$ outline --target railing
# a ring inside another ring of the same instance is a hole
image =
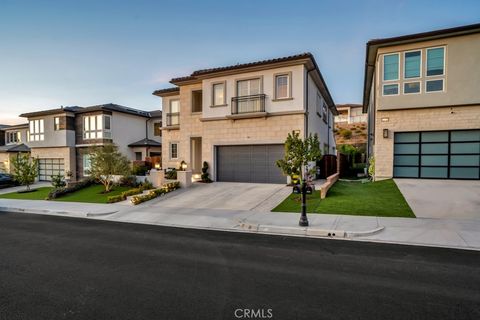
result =
[[[257,112],[265,112],[265,102],[266,94],[258,94],[256,95],[242,96],[236,97],[232,97],[232,114],[254,113]]]
[[[167,126],[174,126],[179,125],[179,114],[178,112],[176,113],[167,113],[167,119],[166,117],[167,122]]]

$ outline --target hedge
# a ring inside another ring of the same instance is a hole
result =
[[[47,197],[47,200],[52,200],[60,197],[67,194],[72,193],[85,188],[95,183],[96,182],[92,179],[85,179],[71,186],[58,188],[51,191],[50,192]]]
[[[139,204],[153,199],[177,189],[180,188],[180,184],[177,180],[176,182],[167,183],[165,184],[160,188],[149,191],[148,194],[144,195],[139,195],[133,196],[131,200],[132,204],[137,205]]]

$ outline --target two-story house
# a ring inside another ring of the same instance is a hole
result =
[[[369,153],[375,157],[375,173],[376,179],[396,177],[449,179],[480,179],[480,24],[471,25],[391,38],[371,40],[367,44],[365,71],[363,106],[369,117]]]
[[[114,143],[119,147],[119,151],[131,160],[142,160],[151,155],[161,153],[161,138],[158,134],[158,127],[161,122],[161,113],[152,113],[114,104],[106,104],[86,107],[65,107],[22,114],[20,116],[28,119],[27,141],[30,148],[32,157],[38,158],[39,164],[39,180],[50,180],[52,175],[60,174],[65,175],[70,171],[73,179],[80,179],[88,175],[90,164],[88,151],[91,146],[100,146],[106,143]]]
[[[0,131],[0,172],[7,173],[12,173],[12,160],[19,152],[27,153],[31,151],[27,144],[27,140],[28,122],[27,124],[11,125],[7,125],[1,126]]]
[[[298,55],[237,65],[195,71],[189,76],[174,79],[170,81],[176,87],[154,91],[153,94],[162,98],[163,114],[163,145],[162,160],[164,168],[178,168],[181,162],[185,161],[194,174],[199,174],[204,160],[209,164],[211,179],[219,181],[273,183],[284,183],[288,180],[275,165],[275,161],[284,157],[284,143],[287,135],[293,131],[299,132],[302,138],[311,133],[318,133],[323,154],[335,154],[336,147],[333,132],[333,118],[337,113],[333,100],[312,54],[305,53]]]

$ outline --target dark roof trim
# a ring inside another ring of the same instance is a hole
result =
[[[0,152],[7,152],[11,153],[18,152],[30,152],[31,150],[28,146],[22,143],[22,144],[17,145],[13,145],[1,146],[0,148]]]
[[[150,112],[123,106],[117,104],[109,103],[110,104],[94,105],[95,106],[81,107],[76,106],[74,107],[67,107],[47,110],[28,113],[21,114],[20,117],[24,117],[28,118],[49,115],[67,113],[80,114],[89,112],[102,111],[111,111],[129,114],[142,117],[148,118],[152,117]]]
[[[175,94],[179,93],[179,87],[172,87],[163,89],[156,90],[151,94],[158,96],[163,96]]]
[[[7,130],[24,129],[29,127],[29,125],[28,123],[23,123],[25,124],[10,125],[8,125],[1,127],[0,126],[0,130],[6,131]]]
[[[128,147],[160,147],[162,144],[160,142],[153,140],[145,138],[143,139],[133,143],[129,144]]]
[[[365,113],[367,110],[370,97],[376,58],[377,50],[382,47],[386,47],[395,45],[412,43],[445,38],[466,35],[480,32],[480,23],[467,25],[462,26],[419,33],[388,38],[374,39],[367,42],[366,47],[365,69],[364,78],[363,110]]]
[[[78,109],[82,109],[80,107],[74,106],[72,107],[64,107],[53,109],[38,111],[27,113],[20,114],[20,117],[24,117],[28,118],[40,116],[58,114],[66,113],[71,112],[75,113]]]

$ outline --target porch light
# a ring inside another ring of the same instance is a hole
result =
[[[154,168],[155,166],[155,169],[159,170],[161,168],[160,163],[155,163]]]
[[[182,161],[180,165],[181,168],[184,172],[187,168],[187,163],[184,161]]]
[[[389,134],[389,133],[388,129],[383,129],[383,138],[388,138]]]

